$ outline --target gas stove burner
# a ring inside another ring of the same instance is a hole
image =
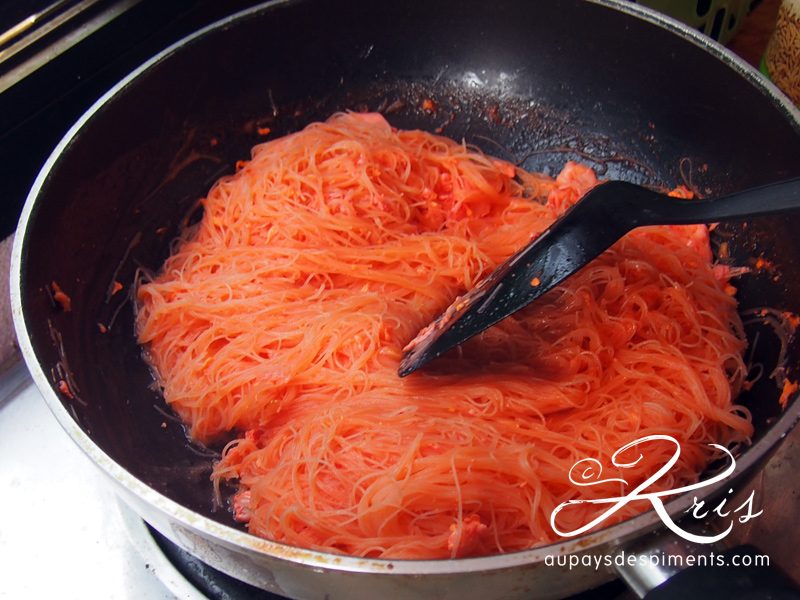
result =
[[[167,2],[159,0],[1,0],[0,5],[0,162],[4,167],[0,190],[5,209],[0,212],[0,238],[10,235],[15,229],[23,203],[37,173],[51,151],[69,128],[91,104],[114,84],[161,50],[185,36],[221,18],[254,5],[262,0],[171,0]]]
[[[145,568],[153,573],[171,593],[182,600],[284,600],[284,597],[257,588],[227,575],[203,562],[175,544],[145,522],[120,500],[117,500],[118,510],[122,523],[130,541],[144,561]]]
[[[210,600],[283,600],[284,597],[265,591],[233,578],[204,563],[169,540],[150,526],[146,526],[155,543],[165,556],[186,579],[192,585],[202,594]]]
[[[60,0],[53,2],[7,2],[0,14],[0,92],[4,91],[97,31],[139,2],[139,0]]]
[[[122,501],[118,501],[119,512],[130,540],[145,562],[145,567],[156,575],[170,592],[183,600],[286,600],[282,596],[262,590],[227,575],[203,562],[168,539],[132,512]],[[598,588],[573,596],[571,600],[630,600],[634,597],[620,580],[615,580]]]

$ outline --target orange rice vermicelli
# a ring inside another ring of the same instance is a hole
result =
[[[610,455],[628,442],[649,434],[671,435],[682,444],[680,461],[650,491],[692,482],[714,456],[709,441],[728,446],[748,439],[752,431],[746,410],[732,404],[744,378],[743,337],[734,299],[714,274],[706,226],[652,227],[634,231],[572,278],[536,302],[404,380],[396,376],[402,348],[431,319],[549,224],[597,180],[589,168],[569,162],[556,179],[528,173],[448,139],[423,132],[394,130],[380,115],[347,113],[253,148],[252,159],[215,185],[204,200],[202,222],[184,233],[158,275],[138,286],[138,333],[167,401],[189,427],[193,439],[205,443],[229,440],[212,478],[238,485],[231,507],[253,534],[302,547],[368,557],[425,558],[480,555],[524,549],[557,539],[548,521],[555,506],[569,499],[622,495],[619,482],[578,488],[567,477],[574,462],[592,456],[610,469],[604,477],[625,477],[631,487],[649,477],[672,454],[673,447],[653,443],[642,449],[643,460],[623,473],[611,470]],[[589,522],[599,508],[582,504],[558,514],[562,531]],[[641,500],[616,514],[606,525],[648,508]]]

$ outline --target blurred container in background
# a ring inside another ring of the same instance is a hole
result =
[[[639,0],[639,4],[652,8],[681,21],[725,45],[734,37],[741,27],[748,13],[761,0]]]
[[[792,100],[796,104],[800,105],[800,0],[783,0],[779,8],[775,29],[771,37],[761,64],[762,71],[770,77],[776,85],[784,91]]]

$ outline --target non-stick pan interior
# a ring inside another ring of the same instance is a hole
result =
[[[656,25],[600,4],[578,1],[471,1],[303,2],[277,3],[224,24],[182,45],[127,81],[72,134],[36,192],[36,203],[23,234],[22,280],[24,316],[36,355],[68,410],[99,447],[138,478],[187,507],[227,523],[228,512],[213,509],[209,474],[213,453],[190,445],[159,394],[135,340],[130,292],[138,269],[158,269],[185,217],[219,176],[233,172],[236,160],[247,158],[251,147],[343,110],[380,110],[396,127],[435,130],[533,170],[556,172],[568,159],[589,162],[601,175],[657,185],[689,184],[703,194],[723,192],[800,174],[800,133],[785,109],[716,56]],[[796,217],[758,221],[721,230],[738,265],[762,254],[777,267],[740,280],[741,306],[800,312],[800,267]],[[759,436],[779,414],[777,385],[766,378],[743,399],[754,410]],[[774,362],[777,345],[766,332],[755,349],[754,361]],[[72,299],[69,313],[51,300],[52,281]],[[791,345],[787,364],[800,363],[797,346]],[[70,395],[57,390],[61,379],[68,380]],[[124,288],[113,294],[115,280]]]

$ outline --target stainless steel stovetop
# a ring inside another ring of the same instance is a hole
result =
[[[0,598],[19,599],[25,598],[170,600],[174,598],[200,600],[204,597],[183,578],[159,550],[144,523],[119,502],[98,471],[61,429],[51,414],[38,391],[20,365],[22,372],[7,374],[3,386],[11,395],[0,401],[0,479],[5,484],[0,500]]]

